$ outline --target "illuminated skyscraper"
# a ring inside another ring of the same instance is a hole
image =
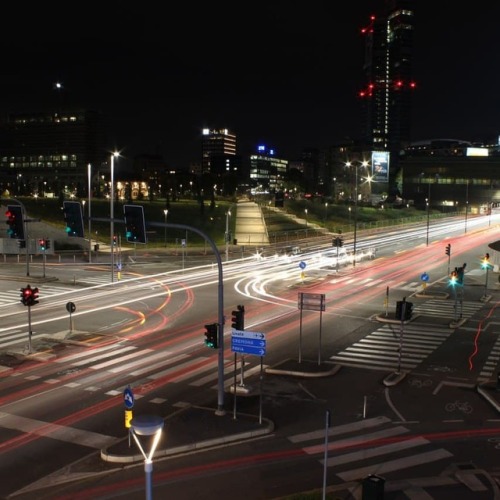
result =
[[[238,165],[234,165],[236,158],[236,135],[232,134],[228,129],[203,129],[202,134],[202,173],[210,173],[218,175],[223,175],[233,170],[237,169]]]
[[[368,150],[390,151],[390,167],[389,182],[392,186],[398,167],[398,153],[410,143],[411,104],[412,94],[415,84],[412,73],[414,17],[413,0],[387,0],[386,11],[383,17],[371,16],[369,24],[361,30],[366,40],[364,72],[365,76],[365,85],[359,96],[363,98],[364,124],[364,142]]]

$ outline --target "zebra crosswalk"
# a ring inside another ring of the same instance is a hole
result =
[[[485,305],[481,302],[475,301],[446,300],[430,299],[419,305],[415,304],[413,309],[414,313],[419,313],[427,316],[453,319],[454,318],[470,318]]]
[[[218,390],[218,360],[213,357],[192,357],[186,354],[175,354],[171,352],[143,349],[130,345],[125,346],[108,345],[89,351],[85,351],[58,358],[53,362],[66,365],[70,368],[88,369],[88,374],[80,377],[77,385],[93,391],[99,390],[95,373],[101,375],[105,373],[116,375],[122,373],[135,377],[143,377],[147,381],[153,381],[163,378],[168,378],[168,382],[173,384],[183,382],[196,387],[205,386],[214,390]],[[227,390],[234,382],[235,371],[233,363],[228,362],[224,374],[224,386]],[[248,361],[243,374],[245,378],[268,366]],[[241,383],[241,370],[236,368],[237,382]],[[108,393],[113,396],[117,392],[113,390]],[[71,381],[71,387],[75,387],[75,383]],[[106,377],[102,379],[104,385]]]
[[[380,416],[346,424],[330,427],[328,431],[328,443],[327,450],[331,455],[325,462],[324,458],[325,446],[325,429],[289,436],[288,439],[295,444],[305,443],[301,451],[310,455],[318,455],[318,462],[329,468],[343,481],[353,481],[360,480],[372,474],[385,474],[424,465],[441,460],[447,460],[454,455],[445,449],[435,446],[425,437],[408,435],[410,430],[399,422],[395,425],[388,417]]]
[[[421,327],[409,324],[404,326],[404,331],[402,335],[398,324],[385,324],[362,339],[329,358],[333,362],[344,366],[359,367],[388,371],[397,369],[410,370],[414,369],[446,340],[453,330],[443,327],[434,327],[426,326],[425,330]]]

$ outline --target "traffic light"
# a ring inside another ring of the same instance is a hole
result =
[[[5,214],[7,218],[6,223],[8,226],[7,233],[9,237],[21,240],[25,240],[24,220],[22,207],[18,205],[8,205],[7,210]]]
[[[455,270],[452,271],[450,275],[450,279],[449,282],[451,286],[455,286],[458,282],[458,270],[456,267]]]
[[[36,287],[32,289],[32,293],[30,299],[30,301],[28,305],[31,306],[35,305],[39,303],[38,299],[39,297],[39,289]]]
[[[46,240],[44,239],[38,239],[38,247],[39,251],[45,251],[47,249]]]
[[[413,303],[409,302],[405,302],[404,320],[407,321],[411,319],[413,311]]]
[[[343,247],[343,239],[340,237],[336,237],[332,239],[332,246],[335,247]]]
[[[481,267],[484,269],[489,269],[491,266],[490,261],[490,257],[489,253],[486,253],[483,258],[482,260]]]
[[[124,205],[124,214],[126,229],[126,238],[127,242],[138,243],[147,243],[145,226],[144,209],[142,205]]]
[[[27,287],[24,287],[20,289],[21,293],[20,295],[22,304],[28,307],[32,293],[32,291],[31,287],[28,283]]]
[[[231,325],[233,329],[238,330],[244,330],[244,306],[242,305],[238,305],[237,310],[233,310],[232,313],[232,323]]]
[[[113,246],[117,246],[117,236],[115,235],[113,235]]]
[[[206,331],[205,332],[205,345],[213,349],[217,349],[218,347],[218,326],[217,322],[212,324],[206,324],[205,327]]]
[[[395,318],[398,320],[402,320],[403,318],[402,309],[403,301],[397,301],[396,304],[396,309]]]
[[[38,304],[39,292],[38,287],[32,288],[29,284],[25,287],[20,289],[21,293],[20,295],[22,304],[26,306],[32,306]]]
[[[19,249],[27,248],[26,247],[26,241],[24,240],[17,240],[17,244]]]
[[[50,249],[51,243],[52,242],[48,239],[45,240],[45,245],[47,250]]]
[[[445,252],[447,256],[450,256],[451,254],[451,244],[447,244]]]
[[[69,236],[74,237],[84,238],[84,230],[83,217],[82,206],[80,202],[64,201],[63,206],[64,217],[66,222],[66,226],[65,230]]]

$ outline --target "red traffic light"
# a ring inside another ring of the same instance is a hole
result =
[[[39,294],[39,290],[37,287],[33,288],[28,284],[27,286],[21,289],[21,302],[26,306],[32,306],[38,303]]]

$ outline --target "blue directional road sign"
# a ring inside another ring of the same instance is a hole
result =
[[[429,276],[425,271],[421,276],[421,280],[425,282],[428,282],[429,280]]]
[[[300,269],[305,269],[306,267],[306,262],[302,261],[299,264]]]
[[[125,407],[129,409],[133,408],[134,404],[134,396],[132,390],[129,385],[127,386],[124,391],[123,395]]]
[[[231,350],[236,353],[263,356],[266,354],[266,345],[265,334],[258,332],[251,332],[239,330],[233,330],[231,338]]]

